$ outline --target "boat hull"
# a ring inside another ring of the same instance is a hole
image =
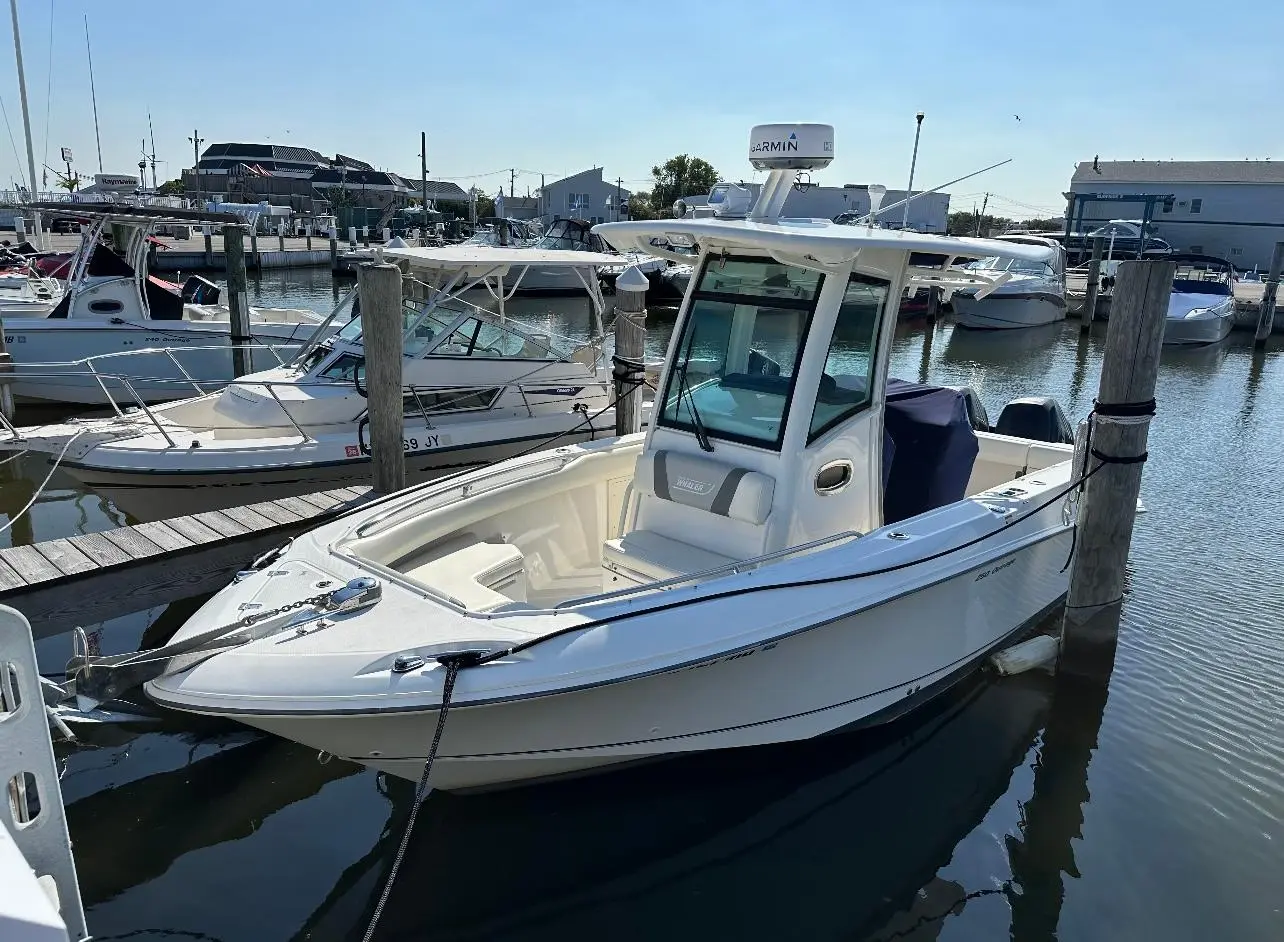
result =
[[[197,392],[183,370],[209,392],[234,379],[231,345],[226,322],[171,321],[138,325],[92,321],[13,318],[5,321],[5,339],[14,363],[13,393],[19,401],[109,405],[108,395],[124,406],[137,405],[137,397],[148,403],[187,398]],[[311,323],[251,323],[251,336],[265,347],[252,351],[252,371],[263,371],[281,365],[269,345],[293,345],[276,353],[287,360],[317,326]],[[101,385],[85,364],[68,362],[99,356],[94,369],[103,376]],[[160,348],[173,350],[174,359]]]
[[[1163,345],[1204,345],[1217,343],[1225,339],[1231,331],[1234,319],[1233,301],[1222,305],[1210,311],[1207,316],[1168,317],[1165,321]]]
[[[493,788],[688,753],[801,740],[892,720],[938,695],[977,668],[986,655],[1015,636],[1059,602],[1066,589],[1065,562],[1072,540],[1058,506],[1042,511],[1047,525],[1018,550],[996,538],[993,554],[977,553],[974,564],[945,578],[925,563],[921,584],[859,610],[827,616],[783,634],[697,662],[544,695],[468,704],[466,675],[461,679],[459,701],[452,705],[432,777],[433,786],[446,790]],[[221,710],[183,701],[181,687],[171,691],[154,683],[147,690],[157,702],[193,712],[226,713],[249,725],[410,780],[419,779],[438,718],[438,710],[356,710],[352,712],[274,713],[266,699],[249,708]],[[811,590],[781,587],[754,600],[764,619],[787,602],[805,610]]]
[[[207,470],[183,469],[132,471],[110,469],[66,461],[61,469],[110,501],[123,513],[142,523],[347,487],[370,485],[372,473],[369,456],[246,470]],[[551,431],[498,441],[479,442],[449,449],[406,454],[406,484],[418,484],[461,470],[483,466],[518,455],[549,441],[557,432]],[[556,439],[558,445],[589,441],[613,432],[613,419],[608,414],[594,431],[569,432]]]
[[[1064,298],[1051,294],[1021,294],[1005,295],[996,293],[979,300],[972,296],[955,296],[952,303],[958,325],[975,329],[1015,329],[1039,326],[1064,320],[1066,316],[1066,306]]]

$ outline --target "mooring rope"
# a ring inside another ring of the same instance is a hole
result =
[[[33,507],[44,491],[70,447],[79,436],[90,430],[87,426],[79,430],[70,436],[57,457],[52,463],[49,472],[36,490],[31,498],[17,513],[9,515],[7,521],[0,528],[0,533],[6,532],[25,514]]]

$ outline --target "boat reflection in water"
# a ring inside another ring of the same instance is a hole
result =
[[[1046,677],[1024,676],[999,683],[979,682],[916,717],[880,729],[776,747],[722,751],[592,777],[487,794],[433,794],[427,803],[379,926],[379,939],[422,939],[428,931],[435,940],[612,938],[856,939],[915,926],[914,939],[934,939],[946,917],[961,910],[969,895],[1001,894],[1006,873],[971,888],[937,876],[961,839],[974,830],[1004,792],[1046,717],[1051,687]],[[412,799],[410,783],[389,779],[396,810],[379,845],[349,869],[295,938],[321,940],[358,938],[391,864]]]
[[[974,363],[987,366],[999,363],[1023,360],[1044,351],[1051,352],[1058,344],[1067,328],[1065,322],[1060,322],[1017,330],[1003,331],[977,331],[953,328],[940,356],[943,362],[964,363]]]

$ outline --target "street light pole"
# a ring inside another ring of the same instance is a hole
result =
[[[202,193],[201,180],[199,168],[199,148],[201,143],[203,143],[203,139],[199,137],[197,130],[194,130],[193,135],[188,138],[193,143],[194,153],[194,173],[196,186],[197,208],[201,208],[202,198]]]
[[[905,197],[906,201],[903,208],[902,229],[908,229],[909,202],[912,195],[912,190],[916,166],[916,161],[922,122],[925,114],[919,111],[916,115],[916,131],[908,183]]]

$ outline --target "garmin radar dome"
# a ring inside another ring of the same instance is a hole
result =
[[[833,160],[834,129],[831,125],[806,123],[757,125],[752,129],[750,137],[750,162],[755,170],[808,170],[826,168]]]

